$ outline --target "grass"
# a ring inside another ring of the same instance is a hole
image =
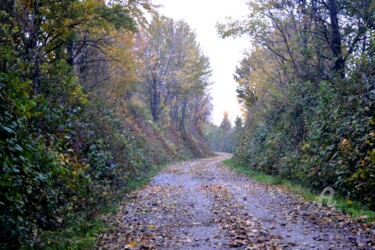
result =
[[[280,186],[285,189],[293,193],[296,193],[302,196],[305,200],[310,201],[319,202],[320,193],[313,192],[310,188],[304,186],[297,182],[285,179],[278,176],[274,176],[268,175],[262,172],[253,170],[247,167],[237,164],[233,159],[229,159],[224,161],[225,166],[226,165],[235,171],[248,177],[258,182],[270,185],[275,185]],[[343,212],[347,213],[351,215],[353,219],[364,218],[368,222],[375,221],[375,212],[369,209],[361,203],[357,201],[350,200],[344,197],[335,194],[332,201],[335,204],[334,207]]]
[[[165,168],[168,164],[162,164],[164,165],[159,165],[152,168],[144,175],[137,179],[132,179],[128,181],[126,186],[125,189],[126,191],[130,192],[137,189],[141,188],[147,185],[153,177],[155,177],[159,172]]]
[[[105,228],[106,228],[102,220],[98,218],[88,221],[82,216],[74,216],[76,220],[74,221],[69,221],[69,226],[57,232],[56,231],[50,232],[45,232],[43,236],[44,241],[44,246],[40,246],[40,248],[47,249],[93,249],[97,245],[98,239],[98,235],[104,232]]]

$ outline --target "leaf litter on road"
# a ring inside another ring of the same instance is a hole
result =
[[[153,179],[148,186],[132,193],[119,208],[117,214],[105,218],[106,222],[111,225],[111,230],[101,235],[97,249],[254,249],[374,249],[375,243],[375,223],[365,223],[353,220],[348,216],[330,208],[318,206],[316,203],[304,201],[299,195],[286,192],[278,187],[259,184],[233,172],[220,163],[230,155],[222,154],[216,157],[173,164],[169,166]]]

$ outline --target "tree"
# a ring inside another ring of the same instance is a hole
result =
[[[221,128],[226,132],[230,132],[232,128],[231,125],[231,123],[229,119],[229,115],[227,111],[225,111],[223,115],[223,119],[220,125]]]
[[[234,126],[235,131],[241,131],[243,128],[243,123],[241,117],[237,116],[234,123],[235,123],[235,128]]]
[[[251,1],[247,1],[250,15],[244,20],[235,20],[229,19],[227,23],[218,24],[218,31],[223,37],[249,34],[254,48],[245,54],[234,76],[238,84],[238,96],[245,108],[247,120],[244,134],[235,157],[240,163],[254,169],[300,181],[318,189],[328,186],[332,186],[343,195],[358,199],[374,207],[374,196],[368,191],[374,187],[374,182],[369,178],[374,168],[374,162],[367,160],[373,149],[370,139],[364,147],[363,138],[367,138],[373,129],[370,121],[374,115],[367,112],[373,105],[373,68],[373,60],[367,56],[373,55],[374,29],[373,20],[374,14],[373,1],[317,0],[289,1],[277,0]],[[362,124],[351,128],[349,124]]]
[[[371,14],[375,11],[371,7],[371,1],[367,0],[361,2],[360,8],[354,6],[352,1],[336,0],[319,1],[315,0],[307,1],[253,1],[248,2],[250,12],[248,20],[232,20],[227,23],[217,25],[219,32],[223,37],[248,34],[260,45],[269,50],[275,55],[280,64],[288,67],[289,72],[301,79],[308,80],[322,80],[337,76],[344,78],[346,63],[350,55],[355,55],[357,51],[364,51],[369,46],[368,39],[371,35],[371,30],[373,25]]]
[[[113,167],[110,162],[111,154],[95,149],[103,155],[101,161],[95,163],[92,152],[94,147],[98,148],[98,144],[83,117],[83,112],[88,104],[88,96],[77,80],[77,71],[85,71],[87,66],[95,61],[87,61],[85,55],[99,55],[97,59],[104,60],[108,59],[103,56],[114,31],[122,28],[130,32],[135,32],[136,23],[126,6],[114,3],[108,5],[103,1],[59,1],[41,0],[9,1],[1,1],[0,10],[0,111],[0,160],[2,167],[0,171],[0,208],[3,212],[0,217],[1,238],[1,248],[14,249],[47,247],[38,245],[43,229],[53,230],[64,226],[58,221],[86,208],[93,216],[97,211],[89,208],[97,197],[95,192],[107,188]],[[105,177],[107,182],[101,182]]]
[[[233,153],[235,150],[239,139],[242,132],[242,119],[238,116],[235,123],[236,125],[233,129],[230,121],[228,112],[224,112],[222,121],[219,127],[213,124],[208,124],[206,130],[206,137],[212,149],[217,152],[226,152]]]
[[[158,17],[153,20],[149,28],[138,35],[137,41],[140,60],[142,61],[142,68],[139,73],[141,75],[142,87],[141,92],[148,102],[152,117],[155,122],[159,121],[162,111],[169,109],[171,119],[177,126],[180,130],[184,130],[189,101],[195,96],[205,96],[205,90],[209,84],[210,68],[208,59],[204,56],[195,40],[195,35],[184,21],[177,21],[164,17]]]

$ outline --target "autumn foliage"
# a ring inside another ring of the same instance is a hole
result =
[[[11,1],[5,0],[0,3],[0,160],[1,164],[0,179],[0,249],[37,248],[87,248],[95,244],[95,237],[90,237],[91,223],[99,214],[101,209],[126,193],[130,184],[142,180],[156,165],[185,158],[207,155],[210,151],[202,135],[203,126],[211,108],[206,88],[209,84],[209,64],[195,41],[195,36],[187,24],[158,16],[153,5],[147,0],[119,2],[113,1],[60,1],[40,0]],[[153,110],[153,102],[147,92],[150,81],[156,80],[157,111]],[[151,23],[146,23],[145,10],[155,18]],[[155,43],[162,35],[166,40]]]
[[[337,0],[315,1],[267,1],[247,1],[249,8],[248,18],[243,20],[230,20],[226,23],[217,25],[221,36],[249,35],[253,43],[252,49],[246,52],[235,74],[235,79],[238,83],[238,96],[247,112],[246,131],[235,154],[235,159],[243,165],[256,170],[298,181],[318,192],[329,186],[348,199],[358,199],[371,208],[375,208],[374,183],[375,169],[375,136],[374,27],[374,1],[345,1]]]

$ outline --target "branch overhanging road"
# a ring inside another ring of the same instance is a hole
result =
[[[164,169],[160,174],[156,176],[148,186],[131,194],[118,209],[118,214],[107,217],[107,222],[112,224],[112,230],[102,235],[98,245],[98,249],[264,249],[374,249],[375,239],[374,223],[368,224],[351,221],[349,217],[329,208],[321,207],[314,203],[306,202],[297,195],[282,191],[279,187],[259,184],[233,172],[222,165],[222,161],[230,157],[230,154],[221,154],[215,157],[173,164]]]

